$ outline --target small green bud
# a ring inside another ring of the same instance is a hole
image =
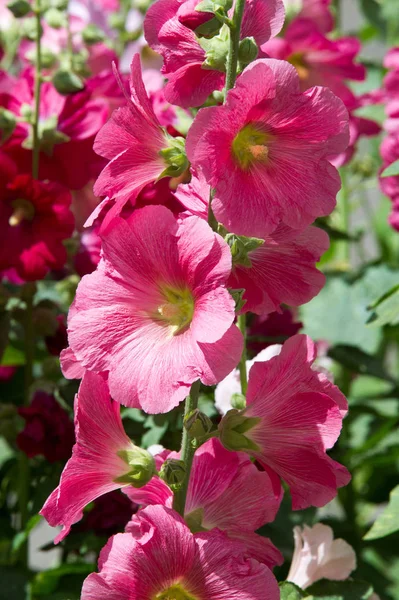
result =
[[[132,445],[129,449],[120,451],[116,454],[129,466],[129,470],[124,474],[116,479],[115,482],[129,484],[136,488],[140,488],[147,484],[156,473],[155,461],[152,455],[146,450],[132,444]]]
[[[15,18],[22,18],[26,16],[32,9],[31,5],[25,0],[13,0],[7,4],[7,8],[11,11]]]
[[[246,299],[242,298],[245,292],[245,288],[235,289],[233,289],[229,288],[228,290],[230,294],[233,298],[235,302],[235,312],[237,313],[241,311],[246,302]]]
[[[22,23],[21,31],[22,37],[26,38],[31,41],[35,41],[38,33],[37,28],[36,17],[26,17]],[[43,32],[42,26],[40,26],[40,36],[42,36]]]
[[[223,25],[218,35],[210,39],[202,38],[199,39],[199,43],[205,51],[206,58],[201,67],[205,69],[216,70],[223,72],[226,72],[226,64],[229,51],[230,37],[229,29],[227,25]]]
[[[251,417],[246,417],[243,411],[238,411],[237,409],[233,409],[228,411],[219,424],[219,438],[224,447],[231,451],[245,451],[250,452],[259,450],[258,445],[245,435],[248,432],[260,422],[261,418]]]
[[[124,31],[125,29],[125,20],[122,14],[118,12],[114,12],[116,13],[111,13],[108,18],[108,22],[110,27],[119,31]]]
[[[10,111],[0,106],[0,140],[3,144],[12,134],[16,126],[17,122],[15,115]]]
[[[20,114],[22,118],[25,122],[30,123],[32,119],[33,115],[33,107],[28,104],[23,103],[25,104],[22,104],[20,110]]]
[[[234,393],[231,398],[231,404],[233,408],[239,410],[243,410],[246,406],[246,399],[244,395],[238,393]]]
[[[93,24],[90,24],[82,30],[82,37],[85,43],[91,45],[103,41],[105,38],[105,34],[100,28]]]
[[[66,11],[68,8],[69,0],[52,0],[52,6],[57,9],[61,11]]]
[[[242,66],[246,66],[257,58],[259,50],[255,40],[253,37],[247,37],[240,41],[238,53],[238,57],[239,61]]]
[[[257,238],[241,236],[229,233],[225,236],[225,240],[230,247],[233,261],[233,265],[241,265],[250,268],[252,267],[252,263],[248,254],[264,244],[264,240]]]
[[[168,484],[169,487],[175,492],[179,491],[182,487],[186,474],[185,462],[177,459],[167,459],[162,465],[159,473],[159,477]]]
[[[168,137],[169,146],[159,152],[167,166],[158,179],[165,177],[177,177],[183,174],[189,167],[189,163],[186,155],[184,138],[178,137],[173,138],[169,136]]]
[[[144,13],[147,12],[147,11],[151,4],[153,0],[134,0],[134,6],[139,10]]]
[[[207,435],[213,429],[213,424],[210,418],[206,414],[202,413],[199,409],[195,409],[186,416],[183,424],[188,433],[190,438],[195,439],[199,439]]]
[[[55,8],[50,8],[45,14],[45,19],[48,24],[51,28],[58,29],[67,25],[67,18],[65,12],[59,10]]]
[[[80,91],[84,88],[84,84],[80,77],[71,71],[66,69],[60,69],[53,75],[52,82],[57,91],[61,94],[66,95]]]

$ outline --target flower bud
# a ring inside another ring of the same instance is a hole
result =
[[[7,4],[7,7],[12,13],[15,18],[22,18],[26,16],[32,9],[31,5],[25,0],[13,0]]]
[[[225,240],[230,247],[234,266],[238,264],[250,268],[252,265],[250,258],[248,254],[264,244],[264,240],[258,238],[241,236],[235,234],[229,233],[225,236]]]
[[[234,393],[231,398],[231,405],[234,409],[241,410],[245,408],[246,406],[246,399],[244,395],[238,393]]]
[[[35,41],[37,37],[38,33],[38,28],[35,17],[28,17],[23,20],[21,29],[22,37],[26,38],[31,41]],[[40,25],[40,38],[43,34],[43,29]]]
[[[186,155],[184,138],[180,137],[173,138],[169,137],[169,147],[166,148],[160,151],[160,154],[164,160],[167,166],[158,179],[165,177],[177,177],[183,174],[189,167],[189,163]]]
[[[244,434],[254,427],[260,422],[260,418],[252,417],[246,417],[244,413],[234,409],[228,411],[219,424],[219,439],[225,448],[231,451],[246,451],[248,450],[257,451],[261,449],[256,444]]]
[[[68,8],[69,0],[52,0],[52,6],[57,9],[61,11],[66,11]]]
[[[130,469],[127,473],[122,476],[117,478],[114,482],[129,484],[136,488],[140,488],[147,484],[156,473],[155,462],[153,456],[146,450],[132,444],[131,448],[128,450],[122,450],[117,453],[120,458],[129,465]]]
[[[227,25],[223,25],[219,34],[211,39],[201,38],[200,37],[199,42],[206,54],[206,58],[202,66],[203,69],[217,70],[222,72],[226,72],[226,66],[229,49],[229,43],[230,35]]]
[[[12,134],[15,128],[17,123],[15,115],[10,111],[0,106],[0,140],[3,144]]]
[[[66,21],[66,17],[65,13],[55,8],[50,8],[45,14],[45,19],[48,24],[51,28],[58,29],[65,27],[67,23]]]
[[[242,66],[246,66],[257,58],[258,54],[258,47],[253,37],[247,37],[240,41],[239,45],[238,56],[239,61]]]
[[[52,82],[57,91],[61,94],[66,95],[80,91],[84,88],[84,84],[78,75],[69,70],[65,69],[60,69],[55,73],[53,77]]]
[[[160,478],[167,483],[171,490],[175,492],[180,490],[185,479],[186,471],[184,462],[180,460],[176,459],[167,459],[162,465],[159,474]]]
[[[199,409],[195,409],[188,414],[185,418],[183,424],[188,433],[190,438],[195,439],[199,439],[207,435],[212,430],[213,424],[210,418],[206,414],[202,413]]]
[[[83,39],[86,44],[91,45],[103,41],[105,38],[105,34],[100,28],[93,24],[89,24],[88,26],[83,29],[82,34]]]

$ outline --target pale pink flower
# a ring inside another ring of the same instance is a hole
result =
[[[83,586],[81,600],[165,600],[169,598],[196,598],[204,600],[279,600],[280,594],[276,580],[268,568],[247,556],[244,545],[236,541],[229,540],[226,535],[217,530],[203,533],[192,534],[183,520],[176,512],[161,506],[151,506],[139,512],[134,518],[134,530],[129,533],[118,534],[110,539],[100,555],[99,564],[100,572],[89,575]]]
[[[239,361],[242,349],[242,336],[234,324],[234,301],[225,286],[231,267],[231,255],[228,245],[199,217],[189,217],[179,223],[167,208],[160,206],[149,206],[135,211],[128,221],[115,218],[103,240],[103,257],[95,272],[83,278],[79,286],[68,324],[69,343],[78,362],[87,369],[99,372],[108,372],[111,395],[117,401],[128,406],[140,407],[151,413],[168,412],[188,395],[191,384],[199,379],[206,385],[213,385],[225,377]]]
[[[155,182],[167,168],[168,164],[161,154],[161,150],[169,149],[172,139],[161,126],[155,114],[150,100],[147,95],[142,79],[139,54],[133,57],[131,68],[130,90],[131,96],[127,105],[115,110],[110,119],[99,132],[94,143],[96,153],[110,161],[99,175],[94,187],[94,193],[98,196],[107,196],[102,205],[112,200],[116,201],[106,216],[107,223],[116,215],[120,213],[126,202],[130,201],[133,205],[139,193],[147,184]]]
[[[241,540],[245,545],[250,556],[270,567],[283,563],[281,554],[269,539],[254,533],[263,525],[274,520],[282,499],[281,489],[275,493],[269,475],[264,471],[259,471],[246,454],[227,451],[217,439],[211,439],[205,443],[196,451],[191,472],[185,508],[185,519],[192,531],[202,531],[217,528],[227,533],[230,538]],[[172,493],[161,479],[155,477],[145,486],[139,489],[125,488],[125,492],[133,502],[141,505],[164,504],[171,507]],[[167,458],[178,458],[179,454],[165,452],[154,460],[162,462]],[[130,531],[131,523],[125,530]],[[157,463],[158,470],[161,464]]]
[[[40,512],[52,526],[62,525],[63,529],[55,539],[56,544],[69,534],[71,526],[82,518],[84,507],[103,494],[133,483],[135,479],[134,465],[128,463],[133,453],[146,453],[134,445],[125,433],[120,416],[120,406],[111,400],[106,381],[99,375],[86,371],[75,400],[75,428],[76,442],[73,448],[72,456],[62,472],[59,485],[51,494]],[[149,472],[148,479],[153,475]],[[152,468],[155,472],[155,463]]]
[[[237,80],[235,88],[229,91],[226,105],[201,109],[188,133],[186,145],[188,158],[198,170],[202,169],[207,181],[215,191],[212,207],[216,217],[230,232],[262,238],[275,230],[281,221],[293,229],[300,229],[313,222],[315,218],[329,214],[335,206],[335,198],[340,186],[339,175],[328,159],[346,148],[348,141],[348,119],[346,110],[341,101],[325,88],[313,88],[301,94],[296,70],[286,62],[268,59],[254,61]]]
[[[297,510],[312,506],[323,506],[336,496],[337,489],[348,483],[350,476],[347,469],[325,454],[335,444],[341,429],[343,416],[347,409],[347,402],[340,390],[329,381],[325,375],[312,370],[311,366],[315,358],[315,345],[306,335],[296,335],[286,341],[280,354],[263,363],[257,362],[251,367],[247,395],[247,407],[242,411],[231,411],[223,418],[219,427],[222,444],[231,449],[246,451],[260,463],[270,475],[277,490],[280,485],[280,477],[288,484],[291,493],[293,510]],[[240,426],[244,422],[248,427],[243,435]]]
[[[287,580],[304,589],[321,579],[340,581],[347,579],[356,567],[356,556],[352,547],[342,539],[334,539],[331,527],[319,523],[311,527],[294,527],[295,550]]]
[[[165,90],[165,96],[168,101],[183,107],[200,106],[213,91],[222,89],[225,82],[225,72],[208,67],[205,63],[207,56],[205,51],[192,28],[209,19],[209,14],[196,12],[195,8],[201,0],[158,0],[148,10],[144,24],[145,35],[149,46],[163,57],[164,62],[162,72],[168,80]],[[280,32],[284,19],[284,8],[282,0],[246,0],[241,31],[241,38],[253,37],[259,46]]]
[[[250,311],[257,314],[266,314],[279,309],[282,303],[292,306],[298,306],[309,301],[319,293],[325,283],[325,276],[316,268],[315,264],[329,247],[329,239],[327,234],[322,230],[315,227],[307,227],[304,231],[299,232],[281,224],[274,232],[267,236],[262,245],[246,254],[251,265],[240,263],[240,257],[233,261],[233,269],[228,283],[230,288],[237,289],[246,289],[243,298],[246,302],[243,307],[242,312]]]

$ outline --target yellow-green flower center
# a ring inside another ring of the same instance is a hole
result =
[[[198,600],[196,597],[188,593],[180,584],[176,584],[171,586],[165,590],[153,597],[153,600]]]
[[[268,145],[272,139],[272,136],[268,133],[262,130],[257,126],[253,124],[249,124],[240,130],[234,139],[232,145],[232,149],[233,157],[243,170],[246,170],[256,163],[265,163],[268,161],[269,153]]]
[[[290,55],[286,60],[295,67],[301,81],[306,81],[308,78],[310,73],[310,69],[308,64],[305,59],[304,52],[297,52]]]
[[[178,334],[189,326],[192,320],[194,312],[194,300],[191,292],[187,289],[175,289],[168,287],[163,287],[161,291],[165,302],[158,306],[156,316],[157,319],[162,321],[171,327],[172,333],[174,335]]]
[[[9,219],[9,225],[13,227],[18,226],[23,220],[32,221],[35,214],[35,210],[33,204],[27,200],[23,199],[15,199],[12,203],[13,212]]]

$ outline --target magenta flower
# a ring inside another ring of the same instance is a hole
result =
[[[187,396],[192,383],[199,379],[206,385],[213,385],[225,377],[239,361],[242,349],[242,337],[233,322],[235,316],[233,299],[225,287],[231,268],[231,255],[228,245],[199,217],[190,217],[179,223],[168,209],[162,206],[149,206],[135,211],[128,221],[115,218],[103,240],[103,257],[95,272],[83,278],[78,288],[68,324],[70,346],[78,362],[89,370],[109,373],[109,384],[112,398],[128,406],[140,407],[151,413],[168,412]]]
[[[280,594],[276,580],[269,569],[246,555],[245,548],[241,543],[229,540],[221,531],[192,534],[183,520],[176,512],[161,506],[153,506],[140,511],[134,518],[135,532],[119,534],[110,539],[100,555],[99,564],[100,572],[89,575],[83,586],[81,600],[167,600],[173,598],[181,600],[265,600],[278,600]]]
[[[399,176],[379,177],[380,187],[384,194],[389,197],[392,203],[392,211],[389,217],[389,223],[395,230],[399,231]],[[399,128],[397,133],[392,133],[383,140],[380,150],[383,161],[382,172],[391,164],[398,160],[399,160]]]
[[[243,260],[238,254],[236,262],[233,257],[233,270],[229,280],[229,287],[235,289],[245,288],[243,298],[246,302],[242,310],[244,312],[250,311],[260,315],[272,312],[279,309],[280,304],[284,303],[291,306],[298,306],[309,301],[318,294],[325,282],[325,276],[315,268],[315,264],[329,247],[329,239],[327,234],[319,228],[308,227],[301,233],[281,224],[273,233],[269,235],[261,246],[248,252]]]
[[[288,18],[292,12],[297,18],[311,20],[321,32],[330,32],[334,25],[334,20],[330,10],[331,0],[284,0],[287,16]]]
[[[326,455],[326,450],[333,446],[339,435],[343,418],[347,410],[347,401],[338,388],[329,381],[325,375],[312,370],[311,366],[315,358],[315,346],[307,336],[297,335],[286,341],[280,354],[265,362],[254,362],[250,372],[247,395],[247,407],[241,412],[229,411],[220,424],[221,441],[227,448],[245,450],[261,464],[269,474],[277,490],[280,485],[280,477],[288,484],[291,493],[293,510],[297,510],[312,506],[323,506],[336,496],[337,489],[349,483],[350,474],[344,467]]]
[[[365,67],[361,64],[354,62],[361,48],[360,42],[355,38],[340,38],[331,40],[324,36],[312,21],[303,19],[296,19],[288,27],[284,34],[284,39],[271,40],[262,46],[262,51],[272,58],[282,59],[291,63],[297,70],[302,91],[306,90],[310,87],[319,85],[328,87],[345,102],[346,95],[350,93],[344,82],[348,80],[361,81],[365,79],[366,72]]]
[[[56,544],[69,533],[71,526],[82,518],[84,507],[103,494],[127,485],[144,484],[151,478],[155,470],[155,464],[147,452],[136,447],[126,435],[121,421],[119,405],[111,400],[105,380],[99,375],[87,372],[82,381],[75,402],[75,425],[76,443],[73,448],[72,456],[63,470],[59,485],[51,494],[40,512],[52,526],[62,525],[63,529],[55,540]]]
[[[2,181],[0,193],[0,233],[2,241],[0,253],[0,271],[14,268],[20,278],[26,281],[33,281],[43,279],[50,269],[62,269],[67,257],[66,250],[63,242],[71,236],[74,228],[74,218],[70,210],[71,194],[67,189],[54,182],[45,182],[33,180],[30,175],[17,175],[14,179]]]
[[[271,568],[277,564],[282,564],[282,555],[268,538],[253,533],[265,524],[274,520],[282,499],[281,489],[274,491],[268,472],[258,470],[246,454],[227,451],[217,439],[211,439],[200,447],[195,454],[189,484],[185,508],[185,519],[192,531],[202,531],[217,528],[228,534],[229,538],[242,541],[251,557]],[[132,501],[144,506],[158,504],[171,505],[172,493],[161,479],[154,477],[147,485],[139,489],[126,488],[125,492]],[[163,457],[179,457],[175,452]],[[126,531],[130,531],[135,520],[132,525],[128,524]]]
[[[184,107],[201,106],[213,91],[222,89],[225,82],[225,74],[223,66],[220,71],[206,63],[207,53],[195,34],[194,28],[209,19],[209,13],[200,13],[194,9],[201,0],[158,0],[148,10],[144,24],[145,37],[150,47],[162,56],[164,60],[162,72],[168,80],[165,90],[165,97],[168,102]],[[247,0],[241,30],[241,38],[254,37],[259,47],[280,32],[284,21],[284,8],[282,0]]]
[[[226,105],[207,108],[200,110],[188,134],[186,147],[189,159],[195,168],[202,169],[208,182],[215,191],[212,207],[216,217],[230,232],[262,238],[275,230],[280,221],[295,229],[303,228],[316,218],[330,213],[335,205],[335,197],[340,187],[339,175],[327,158],[346,149],[348,141],[348,119],[346,110],[341,101],[325,88],[312,88],[304,93],[300,92],[298,75],[292,66],[282,61],[263,59],[251,63],[239,78],[234,89],[229,91]]]
[[[188,165],[181,147],[182,138],[171,138],[161,126],[155,114],[142,80],[139,54],[135,54],[132,61],[130,87],[131,97],[126,105],[115,111],[96,137],[94,148],[97,153],[109,161],[99,176],[93,190],[97,196],[106,196],[116,202],[107,215],[107,222],[120,212],[125,203],[129,201],[134,204],[138,194],[146,185],[154,182],[174,166],[178,176]]]

